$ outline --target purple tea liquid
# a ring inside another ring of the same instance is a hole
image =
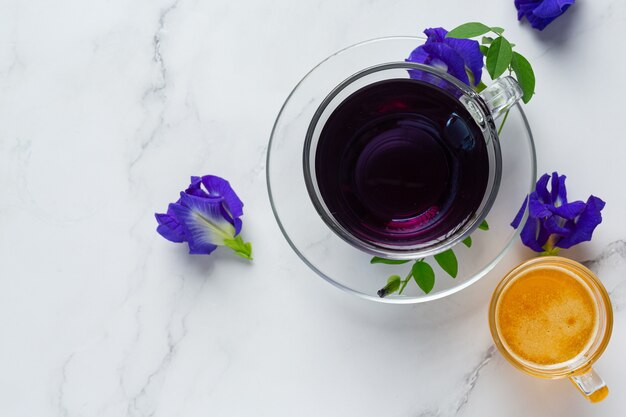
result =
[[[409,246],[447,237],[468,221],[477,210],[483,198],[487,186],[489,169],[488,155],[483,135],[468,112],[455,98],[425,82],[407,79],[399,79],[378,82],[358,90],[342,102],[331,115],[322,130],[316,151],[315,166],[317,181],[324,202],[338,223],[353,235],[365,241],[392,246]]]

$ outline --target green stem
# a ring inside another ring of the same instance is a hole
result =
[[[412,277],[412,268],[411,270],[404,280],[401,281],[401,286],[398,292],[398,294],[402,294],[403,291]],[[418,259],[414,262],[419,262],[423,260],[423,258],[419,258],[421,259]]]
[[[497,133],[499,137],[503,129],[505,123],[508,117],[510,110],[507,110],[505,114],[501,124],[497,132]]]
[[[407,285],[412,276],[412,270],[411,270],[405,279],[401,281],[401,284],[398,294],[402,294],[403,291]]]
[[[543,247],[544,251],[540,253],[539,252],[539,256],[556,256],[560,252],[561,248],[555,246],[556,235],[551,235],[546,243]]]
[[[539,253],[539,256],[557,256],[560,251],[560,248],[557,247],[552,249],[543,251],[544,252]]]

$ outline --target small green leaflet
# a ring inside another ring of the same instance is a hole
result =
[[[486,231],[489,230],[489,226],[486,220],[483,220],[479,226],[477,227],[481,230],[482,230]]]
[[[491,45],[489,44],[493,43],[494,39],[491,37],[484,36],[481,41],[482,44],[485,45]]]
[[[434,256],[436,261],[444,271],[448,273],[452,278],[456,278],[458,271],[458,262],[455,254],[451,248],[445,251]]]
[[[470,38],[482,35],[488,33],[493,29],[479,22],[470,22],[461,25],[448,32],[446,37],[453,38]]]
[[[509,42],[505,38],[500,36],[494,40],[489,48],[486,59],[486,66],[491,78],[495,80],[505,72],[509,66],[513,57],[512,48]]]
[[[395,260],[377,257],[375,255],[370,261],[371,264],[384,264],[395,265],[404,264],[410,262],[409,260]]]
[[[433,289],[435,281],[435,275],[433,270],[431,266],[427,263],[423,261],[419,261],[414,264],[412,268],[412,274],[415,281],[420,288],[427,294]]]
[[[475,87],[476,91],[480,93],[481,92],[488,87],[481,81],[480,81],[478,85]]]
[[[401,277],[398,275],[393,275],[388,278],[386,286],[377,292],[378,296],[382,298],[390,294],[397,292],[400,287],[401,283]]]
[[[232,239],[224,239],[224,245],[234,250],[237,255],[246,259],[252,260],[252,247],[250,242],[244,242],[240,235],[239,235]]]
[[[390,289],[390,292],[395,292],[399,288],[401,281],[401,277],[398,275],[393,275],[388,278],[387,285]]]
[[[524,103],[528,103],[534,94],[535,86],[535,76],[531,65],[527,59],[517,52],[513,52],[513,58],[512,56],[511,66],[516,75],[517,80],[523,92],[523,96],[522,99]]]
[[[463,239],[462,243],[469,248],[471,248],[472,244],[472,240],[471,236],[469,236],[464,239]]]

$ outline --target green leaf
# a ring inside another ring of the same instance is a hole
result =
[[[412,274],[414,279],[419,287],[427,294],[433,289],[435,281],[435,275],[433,270],[431,266],[427,263],[423,261],[419,261],[414,264],[412,268]]]
[[[480,81],[478,85],[475,86],[476,91],[480,93],[481,92],[488,87],[481,81]]]
[[[489,29],[493,32],[498,34],[499,35],[503,35],[501,34],[505,31],[504,28],[498,27],[492,27]]]
[[[524,103],[528,103],[534,94],[535,88],[535,76],[531,65],[525,57],[515,51],[511,62],[511,66],[516,75],[517,80],[523,92],[523,95],[522,99]]]
[[[447,33],[446,37],[453,38],[470,38],[482,35],[487,33],[493,29],[481,23],[477,22],[470,22],[461,25],[453,29]]]
[[[398,275],[393,275],[388,278],[387,283],[382,289],[377,292],[378,295],[381,299],[388,295],[397,292],[400,287],[401,283],[401,277]]]
[[[488,53],[489,48],[487,46],[481,45],[479,47],[482,54],[486,57]]]
[[[456,278],[458,271],[458,262],[455,254],[451,248],[445,251],[434,256],[436,261],[441,267],[447,273],[454,278]]]
[[[471,248],[472,244],[472,240],[471,236],[469,236],[464,239],[463,239],[462,243],[468,247],[469,248]]]
[[[399,286],[401,282],[401,277],[398,275],[393,275],[388,278],[387,283],[389,286],[390,284],[392,288],[395,287],[399,288]]]
[[[504,73],[509,66],[513,57],[512,48],[509,42],[503,37],[498,37],[493,42],[489,48],[486,60],[486,67],[492,79],[494,80]]]
[[[224,242],[225,246],[231,248],[237,255],[249,260],[252,260],[252,247],[250,242],[244,242],[240,235],[239,235],[232,239],[225,239]]]
[[[410,262],[410,260],[395,260],[377,257],[375,255],[370,261],[371,264],[384,264],[395,265],[404,264]]]
[[[470,86],[474,86],[475,84],[475,80],[472,72],[466,68],[466,73],[468,77],[470,85]]]
[[[489,226],[486,220],[483,220],[479,226],[478,225],[478,229],[486,231],[489,230]]]
[[[481,43],[484,45],[490,45],[495,40],[491,37],[483,36]]]

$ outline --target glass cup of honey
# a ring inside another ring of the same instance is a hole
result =
[[[608,387],[599,375],[592,369],[592,365],[605,350],[611,335],[613,320],[612,306],[606,290],[596,275],[580,263],[559,256],[546,256],[528,260],[510,271],[499,284],[493,294],[489,311],[490,330],[496,346],[502,354],[513,366],[530,375],[548,379],[568,378],[590,402],[602,401],[608,394]]]

